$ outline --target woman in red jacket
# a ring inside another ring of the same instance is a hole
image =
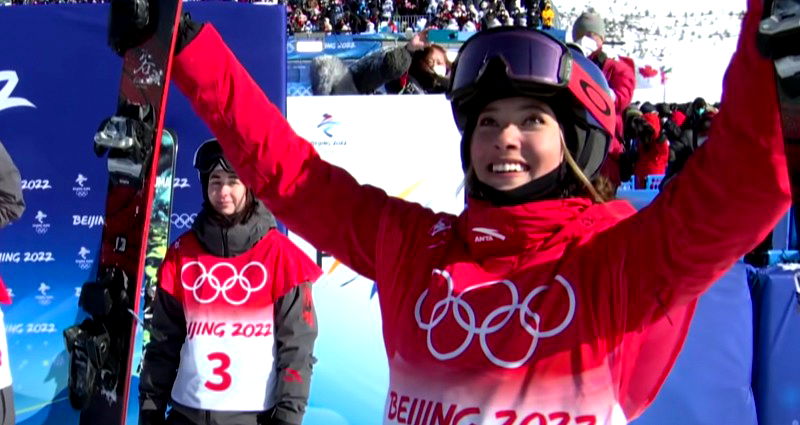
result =
[[[637,146],[637,157],[634,169],[634,174],[636,178],[636,189],[645,189],[647,177],[649,175],[664,175],[668,164],[670,151],[669,148],[669,142],[666,137],[662,134],[660,118],[657,113],[653,112],[642,114],[642,118],[646,124],[648,130],[639,135]]]
[[[450,96],[456,121],[463,134],[461,153],[468,186],[469,204],[459,216],[431,211],[417,204],[390,197],[382,189],[360,184],[347,172],[322,160],[310,144],[297,135],[235,58],[211,25],[183,27],[190,41],[176,58],[174,80],[215,134],[241,177],[288,227],[378,285],[390,379],[383,424],[622,424],[640,415],[655,396],[681,348],[697,298],[741,256],[760,241],[789,207],[789,191],[771,63],[759,56],[753,43],[762,7],[759,0],[751,0],[739,47],[726,77],[724,103],[709,140],[671,185],[647,208],[637,212],[625,201],[604,202],[602,190],[593,184],[614,129],[614,105],[595,75],[600,71],[545,34],[517,27],[477,33],[464,44],[452,72]]]

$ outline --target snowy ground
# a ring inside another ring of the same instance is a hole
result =
[[[571,38],[571,24],[580,13],[593,8],[607,20],[607,40],[615,44],[614,51],[632,57],[639,63],[650,64],[655,67],[664,66],[673,70],[664,89],[638,90],[635,96],[635,100],[687,102],[700,95],[710,101],[718,101],[720,97],[722,77],[735,47],[741,22],[741,17],[746,7],[746,0],[556,0],[556,4],[560,13],[561,25],[568,29],[568,38]]]

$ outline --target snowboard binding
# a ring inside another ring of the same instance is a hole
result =
[[[87,318],[79,325],[65,329],[63,333],[66,347],[70,358],[68,383],[70,404],[74,409],[82,410],[87,407],[97,387],[96,382],[99,373],[103,368],[107,361],[110,349],[110,337],[108,332],[100,323]]]
[[[79,306],[94,318],[102,318],[110,315],[115,311],[126,311],[133,307],[127,293],[128,287],[130,283],[127,275],[121,270],[113,267],[109,267],[98,274],[99,278],[97,282],[87,282],[83,285],[79,301]]]
[[[83,285],[78,305],[92,316],[79,325],[70,327],[63,332],[67,350],[70,356],[69,375],[69,386],[70,402],[74,409],[82,410],[86,408],[97,390],[107,394],[113,393],[117,384],[117,375],[120,367],[118,355],[113,351],[119,346],[119,341],[112,339],[113,329],[109,330],[103,322],[126,314],[132,307],[127,291],[130,282],[127,275],[120,269],[112,267],[100,271],[98,282],[88,282]]]
[[[123,103],[118,107],[117,114],[103,121],[94,137],[94,152],[100,158],[108,153],[108,170],[115,184],[121,184],[141,188],[148,170],[146,166],[152,154],[155,120],[153,108],[148,105],[137,105],[129,103]]]
[[[780,89],[789,97],[800,97],[800,3],[796,0],[765,0],[764,16],[760,24],[757,42],[760,52],[766,57],[774,61]]]

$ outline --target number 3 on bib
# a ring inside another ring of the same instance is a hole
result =
[[[221,381],[217,383],[206,381],[204,385],[210,390],[215,391],[226,391],[230,386],[232,380],[230,374],[227,373],[227,370],[230,366],[231,362],[230,358],[227,354],[220,352],[215,352],[208,355],[207,358],[211,361],[219,361],[219,365],[212,370],[212,373],[220,377]]]

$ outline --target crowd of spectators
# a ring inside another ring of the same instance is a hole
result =
[[[536,26],[542,24],[569,30],[569,26],[587,7],[585,0],[238,0],[249,2],[286,3],[288,16],[287,23],[289,34],[312,32],[335,33],[359,33],[420,31],[427,28],[473,31],[500,25]],[[711,45],[729,42],[737,36],[744,10],[739,1],[715,5],[713,10],[699,2],[677,5],[672,2],[643,2],[635,0],[594,0],[589,5],[606,19],[608,44],[616,46],[619,53],[632,57],[644,57],[662,59],[670,55],[670,48],[679,42],[708,41]],[[66,3],[101,3],[109,0],[0,0],[0,5]]]
[[[290,33],[311,32],[344,33],[404,32],[408,29],[415,31],[420,31],[426,28],[455,30],[460,31],[476,31],[484,28],[505,25],[537,26],[541,23],[553,26],[555,14],[549,0],[287,0]]]
[[[635,189],[654,189],[646,186],[647,177],[653,175],[665,175],[665,181],[679,172],[693,152],[707,141],[712,122],[719,110],[719,104],[710,104],[700,97],[689,103],[682,104],[668,103],[653,104],[649,102],[631,104],[623,113],[624,119],[624,138],[625,155],[623,161],[627,162],[627,168],[632,175]],[[628,179],[627,175],[622,179]]]

